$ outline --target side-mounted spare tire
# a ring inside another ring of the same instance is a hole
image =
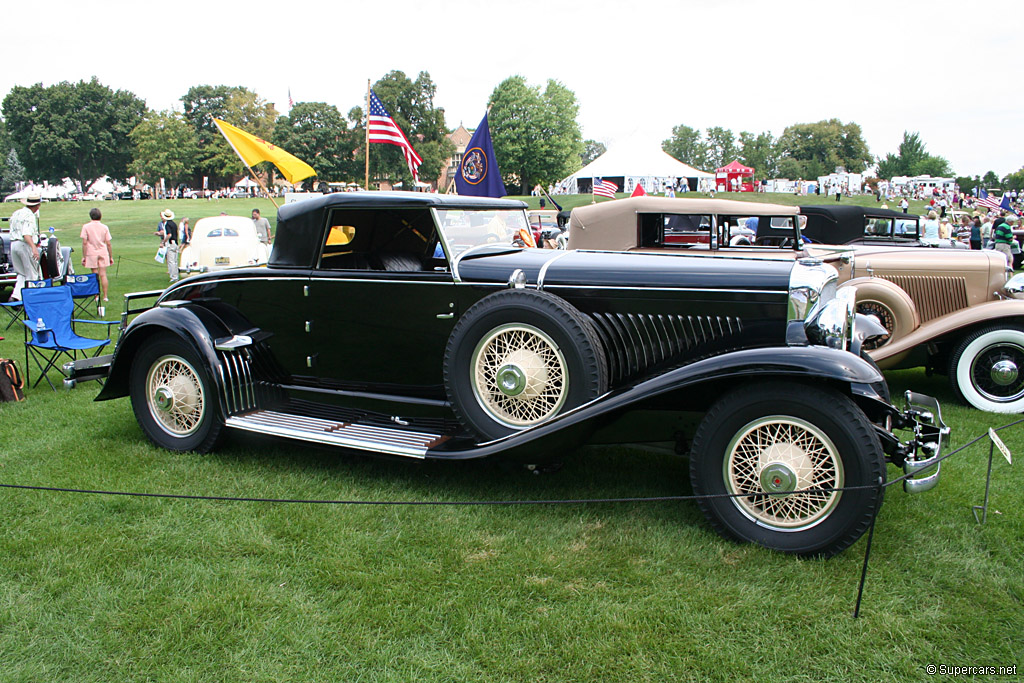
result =
[[[43,279],[50,279],[62,276],[61,268],[63,260],[61,256],[61,247],[56,237],[49,237],[43,254],[42,271]]]
[[[607,364],[604,350],[591,323],[576,309],[563,299],[545,292],[522,289],[509,289],[487,296],[469,308],[453,329],[446,348],[444,374],[447,394],[453,410],[462,425],[484,440],[496,439],[541,423],[604,394],[608,387]]]

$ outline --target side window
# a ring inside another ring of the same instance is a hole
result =
[[[890,237],[892,233],[892,221],[890,218],[868,217],[865,220],[864,236],[869,238],[874,237]]]
[[[687,248],[710,246],[712,221],[710,215],[694,214],[664,214],[662,222],[662,237],[664,246]]]
[[[337,209],[329,213],[319,266],[323,270],[368,270],[406,272],[429,270],[437,239],[432,213],[426,209]]]

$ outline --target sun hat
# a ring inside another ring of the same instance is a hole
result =
[[[37,206],[41,204],[41,195],[37,192],[31,192],[22,199],[22,203],[26,206],[32,207],[33,206]]]
[[[170,209],[166,209],[160,213],[160,217],[165,221],[174,219],[174,213]]]

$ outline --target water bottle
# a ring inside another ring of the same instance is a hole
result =
[[[45,326],[43,319],[41,317],[37,319],[36,328],[36,332],[40,332],[46,329]]]

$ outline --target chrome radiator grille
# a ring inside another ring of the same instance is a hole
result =
[[[709,343],[719,341],[742,332],[741,320],[735,317],[662,315],[622,313],[593,313],[589,316],[603,344],[609,365],[609,379],[613,384],[640,374],[653,367],[682,359],[692,350]]]
[[[965,278],[956,276],[930,276],[885,275],[881,277],[897,285],[909,294],[916,306],[922,323],[968,306],[967,288]]]

